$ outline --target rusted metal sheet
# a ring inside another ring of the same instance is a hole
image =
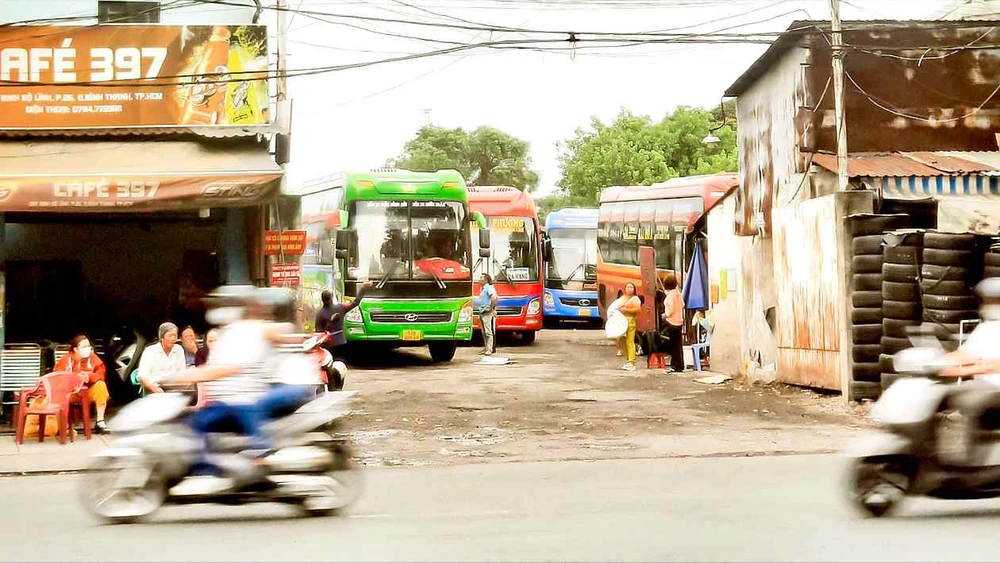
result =
[[[864,24],[847,22],[843,40],[851,47],[845,59],[845,102],[849,148],[851,152],[967,150],[997,150],[997,140],[994,134],[1000,127],[1000,97],[993,95],[1000,78],[1000,30],[997,22],[891,22]],[[820,92],[831,76],[831,50],[823,38],[812,38],[806,82],[808,90]],[[811,118],[816,150],[830,152],[836,151],[833,96],[827,96]]]
[[[805,168],[805,160],[798,149],[799,137],[794,118],[798,107],[802,105],[806,94],[801,64],[805,61],[807,51],[793,48],[780,59],[771,73],[765,75],[738,98],[737,105],[738,123],[738,148],[740,165],[739,194],[735,228],[739,235],[770,235],[772,211],[779,188],[788,184],[792,176]]]
[[[844,295],[838,269],[837,215],[835,197],[831,195],[791,205],[776,211],[774,226],[774,273],[777,298],[776,323],[776,337],[778,353],[778,379],[784,382],[839,390],[841,386],[838,356],[841,345],[841,330]]]
[[[840,367],[839,352],[823,350],[789,349],[779,349],[778,374],[779,381],[795,385],[834,390],[840,390],[840,382],[832,383],[833,375],[838,374]]]
[[[874,154],[853,155],[849,156],[849,177],[931,177],[983,172],[994,172],[998,169],[986,164],[959,157],[930,152]],[[832,172],[838,172],[837,157],[832,155],[816,154],[812,162]]]

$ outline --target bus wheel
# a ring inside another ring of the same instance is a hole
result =
[[[454,342],[433,342],[428,345],[431,357],[436,362],[446,362],[450,361],[454,358],[456,351],[458,345]]]
[[[523,345],[530,345],[534,343],[536,338],[537,332],[535,331],[525,331],[521,333],[522,341]]]

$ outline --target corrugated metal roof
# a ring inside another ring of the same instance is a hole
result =
[[[725,90],[724,97],[739,97],[769,70],[772,65],[788,50],[797,46],[803,37],[829,33],[830,20],[796,20],[789,25],[785,32],[777,36],[764,53]],[[893,20],[879,19],[877,20],[844,20],[842,24],[846,32],[860,28],[866,31],[875,32],[889,28],[899,29],[904,26],[915,28],[923,27],[942,26],[942,20]],[[949,26],[978,27],[985,27],[993,25],[1000,25],[1000,21],[995,18],[989,19],[947,22]],[[825,42],[820,44],[829,50],[829,45]]]
[[[878,154],[858,154],[849,156],[848,173],[849,177],[922,177],[949,176],[982,173],[999,173],[1000,169],[970,156],[975,153],[911,152]],[[837,157],[833,155],[815,154],[811,162],[832,172],[838,172]]]

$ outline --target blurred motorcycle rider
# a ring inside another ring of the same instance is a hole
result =
[[[943,376],[958,377],[984,376],[977,380],[964,383],[957,398],[958,405],[965,421],[966,461],[972,465],[978,462],[987,449],[977,447],[976,433],[980,427],[1000,428],[1000,278],[989,278],[979,283],[975,289],[980,301],[980,315],[982,320],[965,341],[956,351],[945,355],[943,359],[947,366],[939,373]]]
[[[221,428],[237,427],[250,438],[250,448],[257,452],[266,452],[270,443],[261,428],[271,407],[263,400],[269,393],[269,362],[275,354],[275,343],[297,340],[288,336],[295,329],[291,324],[272,320],[277,301],[274,292],[249,286],[230,286],[212,295],[224,305],[209,315],[211,321],[228,323],[221,329],[216,346],[205,365],[187,370],[170,379],[173,384],[202,384],[208,404],[193,415],[191,422],[192,428],[207,439],[208,434]],[[176,486],[171,492],[177,495],[202,495],[225,491],[233,486],[233,479],[218,475],[218,469],[204,456],[192,471],[192,475]],[[288,400],[284,395],[268,397],[273,402],[281,403]],[[299,391],[295,396],[296,401],[302,396]]]

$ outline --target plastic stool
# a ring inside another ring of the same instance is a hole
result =
[[[711,333],[707,334],[705,342],[699,343],[691,346],[694,367],[696,371],[702,371],[701,352],[702,350],[709,351],[711,340]]]
[[[666,368],[666,363],[665,356],[661,353],[652,353],[647,356],[647,369],[662,368]]]

